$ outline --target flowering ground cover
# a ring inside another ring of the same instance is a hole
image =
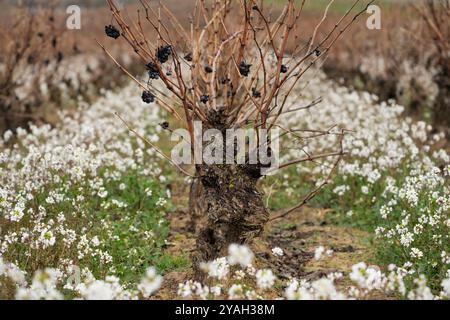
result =
[[[394,102],[380,103],[374,95],[355,92],[326,79],[322,74],[316,72],[305,89],[300,87],[288,97],[296,105],[305,105],[320,96],[323,100],[314,110],[291,113],[284,121],[304,129],[330,128],[330,133],[344,127],[347,131],[342,145],[349,153],[339,165],[331,183],[310,204],[315,208],[305,208],[270,223],[263,236],[250,247],[234,245],[229,248],[229,256],[204,263],[205,283],[193,281],[189,258],[195,240],[183,222],[186,191],[176,189],[182,179],[164,164],[163,159],[134,135],[114,115],[114,111],[123,114],[135,130],[156,144],[165,137],[160,124],[165,116],[141,101],[139,92],[131,85],[116,92],[108,91],[93,105],[81,103],[76,114],[60,114],[61,122],[56,126],[31,126],[30,133],[19,129],[16,137],[7,131],[0,142],[0,294],[2,298],[35,299],[85,298],[90,299],[175,298],[248,298],[327,299],[406,298],[415,299],[448,298],[450,293],[449,256],[449,159],[445,137],[423,122],[416,122],[402,115],[403,108]],[[321,183],[332,164],[332,159],[285,170],[281,175],[265,178],[262,184],[270,208],[275,211],[296,203],[308,188]],[[320,140],[311,140],[305,132],[302,145],[294,144],[286,135],[281,146],[293,150],[284,160],[327,149],[336,144],[338,137],[331,134]]]
[[[159,271],[172,266],[171,257],[163,256],[161,251],[168,233],[168,223],[164,216],[171,206],[170,193],[166,187],[166,176],[171,170],[162,171],[159,158],[150,150],[145,150],[143,144],[117,123],[113,111],[121,112],[126,108],[134,108],[132,123],[137,129],[150,136],[153,141],[158,140],[159,127],[151,124],[158,122],[158,115],[152,110],[145,107],[132,93],[132,88],[128,87],[117,93],[108,92],[93,105],[80,105],[77,114],[71,115],[61,113],[61,123],[53,129],[47,125],[38,127],[32,126],[29,133],[19,129],[16,138],[6,131],[1,143],[1,185],[0,189],[1,225],[0,251],[1,263],[0,273],[23,285],[36,270],[52,268],[51,274],[59,280],[71,277],[74,282],[109,276],[115,276],[126,284],[136,282],[150,265],[158,266]],[[3,298],[14,296],[14,284],[6,282],[0,291]],[[69,283],[61,289],[66,297],[72,297],[73,286]],[[22,291],[19,296],[36,297],[31,293]]]
[[[423,122],[416,122],[403,116],[403,108],[393,101],[378,103],[376,97],[366,93],[356,93],[323,79],[312,81],[303,100],[307,101],[313,97],[323,96],[323,106],[317,108],[313,114],[302,114],[296,118],[290,117],[288,121],[296,122],[298,126],[330,127],[336,124],[350,131],[344,139],[344,145],[349,154],[341,163],[331,185],[315,199],[315,205],[332,209],[329,218],[336,223],[360,228],[374,234],[373,242],[377,249],[377,261],[386,266],[393,263],[405,269],[408,274],[405,281],[410,286],[419,275],[426,275],[429,284],[434,290],[438,290],[443,279],[448,276],[449,228],[449,156],[445,148],[449,146],[441,133],[434,131],[432,127]],[[325,164],[308,167],[304,166],[286,173],[280,185],[288,188],[288,194],[296,194],[308,180],[317,183],[330,164]],[[335,143],[331,137],[328,141],[322,140],[323,145],[305,142],[304,148],[310,151],[325,148],[327,144]],[[293,197],[286,196],[278,197],[272,198],[272,206],[278,207]]]

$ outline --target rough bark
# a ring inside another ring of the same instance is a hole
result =
[[[262,195],[257,188],[257,183],[261,176],[261,166],[257,164],[215,164],[211,165],[201,164],[196,166],[196,178],[191,185],[189,204],[191,219],[191,228],[196,234],[196,250],[191,257],[196,275],[200,279],[203,275],[199,268],[200,262],[207,262],[227,254],[228,246],[233,243],[246,244],[261,233],[269,217],[269,213],[265,207]],[[204,129],[215,128],[223,134],[224,150],[226,150],[225,135],[227,127],[227,116],[221,107],[217,110],[210,110],[207,115],[208,120],[204,125]]]
[[[200,179],[194,179],[191,184],[190,188],[189,199],[189,213],[190,213],[188,229],[195,234],[199,233],[199,228],[202,224],[202,217],[205,223],[206,220],[204,213],[207,211],[205,205],[207,204],[203,201],[201,201],[203,192],[204,192],[203,186]]]
[[[199,263],[213,260],[218,257],[226,255],[229,244],[234,243],[244,244],[248,243],[262,232],[269,217],[269,214],[264,204],[262,195],[257,189],[257,181],[259,177],[246,166],[232,165],[204,165],[197,169],[201,177],[192,183],[190,197],[190,204],[192,224],[196,231],[197,235],[196,251],[192,258],[194,265],[198,272]]]

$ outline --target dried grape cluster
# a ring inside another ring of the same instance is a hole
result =
[[[162,46],[158,47],[156,55],[158,60],[160,63],[164,63],[167,62],[172,52],[172,47],[169,45],[164,45],[166,46]]]
[[[209,95],[203,95],[200,97],[200,101],[205,104],[209,101]]]
[[[149,62],[146,66],[148,70],[148,72],[150,79],[159,79],[159,77],[160,77],[158,68],[156,64],[152,62]]]
[[[169,127],[169,123],[166,121],[165,121],[160,124],[162,128],[162,129],[167,130]]]
[[[206,73],[212,73],[213,71],[213,69],[209,66],[205,66],[204,69]]]
[[[107,36],[112,38],[117,39],[119,36],[120,38],[120,33],[118,29],[115,26],[111,25],[107,25],[109,26],[105,26],[105,32]]]
[[[251,64],[247,64],[245,61],[241,61],[240,65],[239,66],[239,71],[241,75],[247,77],[249,75],[251,66],[252,66]]]
[[[259,91],[254,87],[252,89],[252,96],[255,98],[260,98],[261,96],[261,92]]]
[[[144,102],[148,104],[152,103],[154,102],[155,98],[154,94],[150,93],[152,92],[145,90],[142,94],[142,98],[143,102]]]

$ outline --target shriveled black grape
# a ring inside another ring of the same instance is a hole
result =
[[[143,92],[141,97],[142,97],[143,102],[147,103],[148,104],[153,103],[155,99],[155,98],[154,94],[149,91],[147,91],[147,90]]]
[[[112,38],[116,39],[120,36],[120,32],[119,31],[116,27],[112,25],[107,25],[109,26],[105,26],[105,32],[107,36]]]

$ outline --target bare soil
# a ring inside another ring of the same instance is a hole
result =
[[[330,210],[305,207],[284,218],[272,222],[267,225],[262,236],[252,241],[251,248],[256,256],[255,266],[259,268],[271,268],[280,280],[285,280],[292,278],[314,280],[333,272],[339,272],[348,273],[352,265],[362,261],[369,263],[373,260],[374,253],[368,240],[370,235],[358,229],[333,225],[328,221],[327,214]],[[190,230],[188,208],[171,213],[168,217],[171,223],[171,230],[168,241],[166,252],[173,255],[186,254],[190,256],[195,249],[195,236]],[[178,284],[193,278],[194,272],[190,266],[181,270],[167,272],[164,276],[163,286],[155,299],[177,299]],[[319,246],[323,246],[327,249],[332,249],[334,253],[330,256],[325,255],[318,261],[314,259],[314,251]],[[338,282],[338,287],[342,289],[351,285],[350,280],[345,277]],[[375,293],[369,298],[374,299],[390,299],[394,298],[380,293]],[[284,253],[282,257],[275,256],[271,251],[275,246],[283,249]],[[275,298],[282,295],[283,288],[279,288],[270,294]],[[185,204],[185,199],[175,197],[176,201]],[[175,195],[179,192],[184,193],[184,190],[176,190]]]

